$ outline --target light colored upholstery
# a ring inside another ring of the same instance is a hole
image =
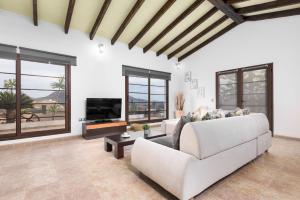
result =
[[[151,139],[150,141],[166,146],[172,148],[174,148],[174,144],[173,137],[172,135],[169,135],[161,137]]]
[[[168,135],[172,135],[174,132],[176,126],[179,120],[180,119],[171,119],[167,120],[164,120],[161,125],[161,128],[163,132],[164,133]]]
[[[206,159],[200,160],[193,156],[149,141],[141,138],[136,140],[136,141],[132,149],[131,158],[132,165],[145,175],[160,185],[165,189],[180,199],[185,200],[189,199],[195,196],[217,181],[228,175],[240,167],[252,160],[256,157],[256,139],[210,157]]]
[[[136,140],[133,146],[131,156],[132,165],[144,174],[160,185],[165,189],[180,199],[185,200],[192,198],[219,180],[228,175],[257,157],[267,150],[271,145],[271,133],[268,129],[268,123],[265,116],[261,114],[254,114],[249,116],[236,117],[200,122],[190,123],[185,126],[181,136],[181,145],[182,151],[178,151],[156,143],[140,138]]]
[[[266,150],[270,148],[272,144],[272,135],[271,131],[269,131],[263,135],[259,136],[257,139],[257,155],[259,155],[263,154]]]
[[[146,140],[142,138],[138,138],[135,142],[131,151],[131,164],[135,167],[145,175],[158,183],[167,190],[176,196],[180,198],[182,191],[182,185],[184,181],[186,171],[185,170],[190,162],[196,162],[197,160],[195,157],[162,145]]]
[[[180,142],[180,150],[184,152],[195,156],[200,159],[203,159],[233,147],[244,143],[254,139],[261,135],[266,134],[269,130],[269,124],[267,119],[264,114],[255,113],[245,116],[241,116],[211,120],[188,123],[189,124],[185,125],[181,133]]]

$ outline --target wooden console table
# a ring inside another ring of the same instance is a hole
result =
[[[128,125],[126,121],[115,121],[117,122],[113,122],[93,123],[83,123],[82,126],[82,134],[83,138],[88,139],[92,139],[119,134],[121,134],[127,130],[127,125]]]

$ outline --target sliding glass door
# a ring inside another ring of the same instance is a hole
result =
[[[0,137],[3,136],[15,136],[16,134],[16,64],[15,60],[1,59],[0,60]]]
[[[11,59],[0,59],[0,140],[14,139],[28,137],[65,133],[70,132],[70,65],[57,65],[21,60],[18,55],[15,60]]]
[[[216,107],[221,109],[230,110],[234,109],[238,107],[243,108],[248,108],[251,112],[260,113],[264,113],[268,118],[270,122],[270,127],[273,131],[273,64],[264,64],[262,65],[254,66],[250,67],[240,68],[232,70],[217,72],[216,75]]]

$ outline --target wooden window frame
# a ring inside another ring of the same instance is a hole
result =
[[[151,103],[151,82],[150,84],[151,77],[142,77],[148,79],[148,116],[148,120],[143,120],[129,121],[129,76],[125,76],[125,117],[126,121],[128,124],[135,123],[154,123],[169,119],[169,80],[167,80],[161,79],[165,81],[166,85],[165,84],[166,90],[166,108],[165,113],[166,111],[166,117],[161,119],[155,119],[151,120],[151,113],[150,109]]]
[[[21,93],[21,61],[20,54],[17,54],[16,59],[16,76],[15,74],[16,82],[16,133],[12,134],[10,134],[0,135],[0,141],[7,140],[12,140],[26,138],[30,138],[35,137],[52,135],[70,133],[71,131],[71,65],[67,64],[68,65],[59,65],[65,68],[65,128],[63,129],[55,129],[51,130],[35,131],[22,133],[21,128],[21,97],[20,99]]]
[[[263,69],[266,69],[267,73],[266,76],[267,88],[266,93],[267,91],[267,109],[268,117],[270,125],[270,130],[272,131],[272,135],[273,135],[274,125],[274,116],[273,95],[273,63],[267,63],[265,64],[257,65],[228,70],[216,72],[216,108],[218,109],[220,108],[219,101],[219,91],[220,87],[219,78],[220,75],[236,73],[237,77],[237,106],[239,107],[243,107],[243,97],[242,99],[243,91],[243,86],[242,82],[243,78],[243,72],[248,71]]]

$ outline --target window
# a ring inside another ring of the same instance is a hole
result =
[[[48,64],[26,61],[22,61],[21,66],[21,94],[25,100],[21,104],[21,133],[29,132],[53,130],[59,129],[63,131],[66,127],[66,103],[65,99],[66,94],[65,79],[65,67],[57,65]]]
[[[216,107],[227,110],[232,110],[237,107],[244,108],[248,108],[250,112],[263,113],[267,116],[270,122],[271,130],[273,130],[273,64],[264,64],[258,66],[239,68],[235,70],[224,71],[216,73]]]
[[[0,136],[2,136],[11,135],[16,133],[16,86],[15,82],[16,78],[16,72],[15,61],[12,60],[0,59]]]
[[[13,139],[46,135],[64,133],[70,132],[70,64],[65,64],[62,59],[57,59],[58,54],[54,54],[42,52],[45,57],[36,57],[32,54],[26,57],[22,55],[22,50],[20,54],[12,53],[14,56],[1,52],[2,48],[0,43],[0,140]],[[50,57],[55,58],[55,62],[46,59],[46,53]],[[36,54],[41,52],[36,51]]]
[[[130,73],[126,74],[125,78],[126,86],[126,120],[129,122],[158,122],[168,118],[168,82],[169,76],[165,77],[162,76],[160,77],[153,75],[149,75],[149,71],[147,70],[143,73],[139,73],[137,76],[136,73]],[[160,73],[165,73],[164,71]],[[142,69],[136,68],[142,70]]]

